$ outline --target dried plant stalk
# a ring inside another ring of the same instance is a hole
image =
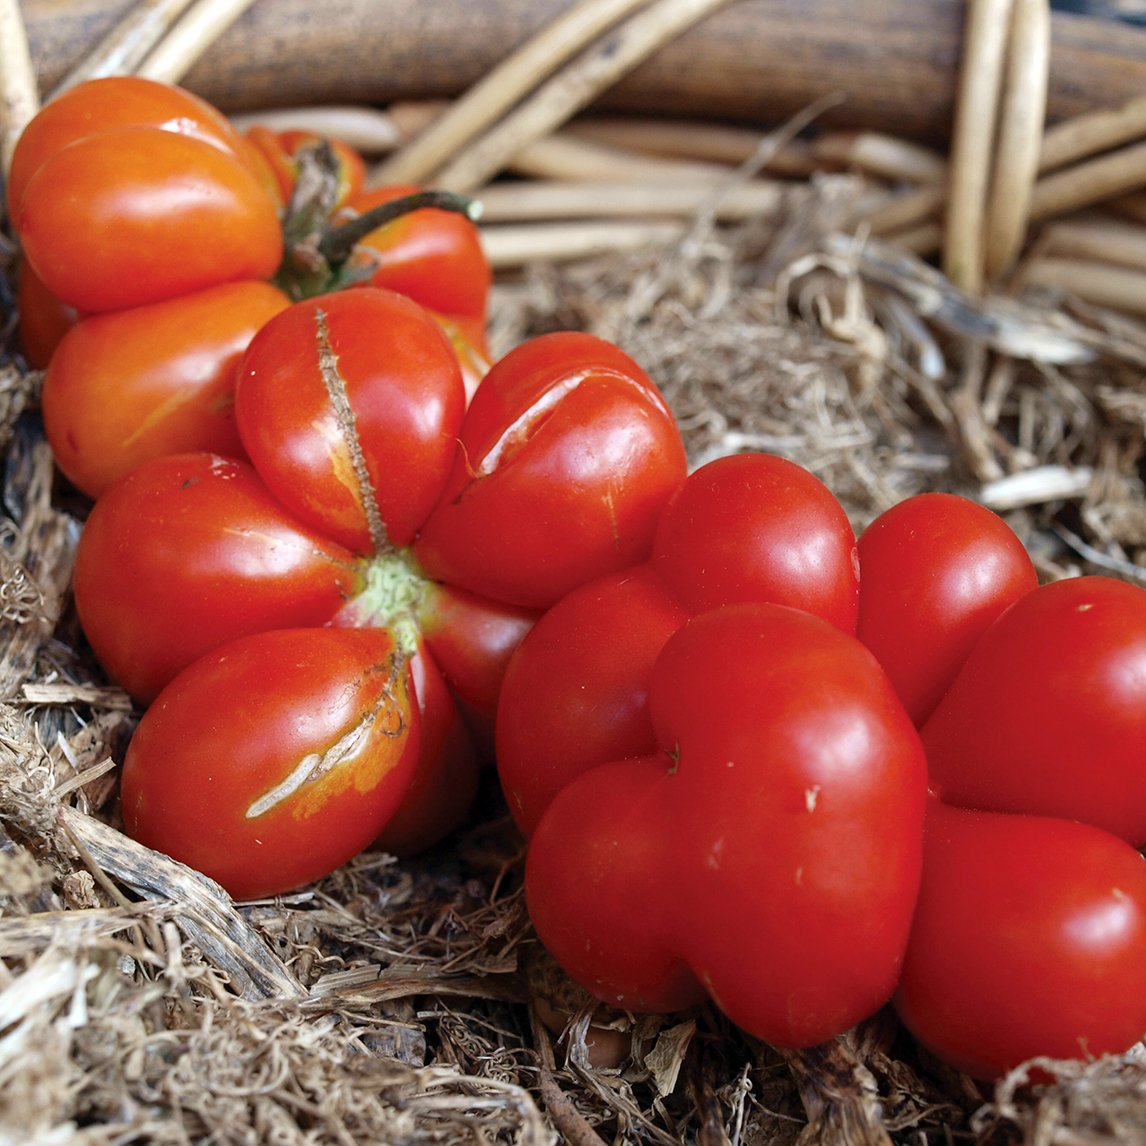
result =
[[[538,262],[570,262],[608,253],[670,243],[680,238],[686,229],[682,223],[654,222],[635,224],[629,220],[565,221],[548,224],[509,224],[483,229],[483,243],[491,265],[498,271]]]
[[[1031,218],[1037,220],[1046,219],[1095,204],[1146,185],[1146,142],[1141,142],[1052,173],[1041,178],[1035,186],[1031,202]]]
[[[1040,171],[1048,172],[1141,138],[1146,134],[1146,96],[1129,102],[1119,108],[1099,111],[1072,117],[1046,129],[1043,137],[1040,158]]]
[[[1065,258],[1076,258],[1093,262],[1103,262],[1146,270],[1146,228],[1110,218],[1094,217],[1064,220],[1050,224],[1043,231],[1038,242],[1038,254]]]
[[[136,3],[81,63],[69,72],[57,85],[52,94],[54,96],[80,83],[93,78],[134,72],[169,32],[193,0],[150,0],[150,2]]]
[[[945,157],[930,148],[874,131],[850,133],[829,133],[816,140],[811,149],[812,155],[821,160],[893,181],[926,185],[938,185],[947,179],[948,167]]]
[[[1007,81],[994,160],[994,170],[986,214],[984,254],[986,276],[993,281],[1012,267],[1020,251],[1028,229],[1031,197],[1037,173],[1045,118],[1050,56],[1050,12],[1048,0],[1015,0],[1007,64]]]
[[[1007,40],[1010,26],[1012,0],[970,0],[958,89],[958,97],[951,150],[950,186],[942,267],[950,280],[959,288],[978,294],[983,284],[983,226]]]
[[[183,17],[135,69],[138,75],[166,82],[177,83],[198,60],[206,48],[231,26],[255,0],[194,0]]]
[[[647,4],[649,0],[579,0],[455,101],[432,124],[379,168],[374,177],[378,183],[425,181],[463,147],[507,112],[519,99],[614,24]]]
[[[663,44],[675,38],[692,25],[730,0],[658,0],[628,21],[607,38],[566,66],[491,130],[468,147],[437,173],[435,184],[447,189],[471,192],[502,170],[516,152],[561,125]]]
[[[1146,270],[1075,258],[1040,256],[1029,260],[1024,264],[1020,279],[1026,287],[1039,287],[1075,297],[1095,305],[1137,315],[1146,315]]]
[[[0,164],[5,175],[9,168],[13,151],[21,132],[39,108],[39,92],[25,27],[18,0],[0,0],[0,131]]]

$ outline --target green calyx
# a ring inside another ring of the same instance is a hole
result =
[[[335,622],[348,626],[386,628],[393,632],[398,649],[409,656],[415,652],[420,629],[418,617],[427,583],[403,551],[390,551],[372,559],[365,567],[365,580],[362,590],[340,610]]]

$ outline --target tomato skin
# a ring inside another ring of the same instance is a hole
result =
[[[80,139],[45,159],[28,181],[16,220],[25,254],[51,294],[85,312],[117,310],[175,297],[225,282],[268,278],[277,268],[284,252],[277,207],[255,173],[234,153],[190,135],[130,125]]]
[[[982,505],[954,494],[930,492],[905,499],[878,516],[859,537],[859,557],[862,577],[857,634],[883,665],[917,725],[922,725],[958,672],[978,638],[1008,606],[1038,586],[1038,574],[1021,540],[1003,519]]]
[[[79,315],[75,308],[65,304],[51,294],[25,259],[20,265],[17,280],[20,346],[29,364],[33,369],[45,369],[63,336],[78,322]]]
[[[667,641],[652,671],[649,704],[661,753],[602,765],[574,778],[549,804],[531,840],[526,865],[526,898],[540,940],[570,975],[601,999],[628,1009],[673,1009],[695,998],[700,983],[734,1023],[774,1046],[808,1046],[844,1031],[888,1001],[898,979],[920,877],[927,769],[917,734],[876,661],[859,642],[822,619],[784,605],[727,605],[693,617]]]
[[[365,163],[361,155],[352,147],[336,139],[326,139],[310,131],[300,130],[276,131],[263,125],[254,124],[245,132],[244,137],[264,165],[270,179],[274,181],[276,197],[283,206],[289,203],[298,180],[300,164],[298,157],[303,150],[322,142],[331,147],[338,161],[337,188],[331,208],[336,210],[361,191],[366,175]]]
[[[647,375],[615,345],[587,334],[563,332],[540,336],[518,346],[494,364],[475,393],[462,428],[452,472],[441,498],[413,543],[417,559],[430,576],[490,597],[533,608],[547,607],[580,583],[640,562],[648,556],[662,504],[685,477],[687,465],[683,444],[671,412]]]
[[[349,551],[287,516],[248,463],[207,453],[163,457],[139,466],[97,500],[80,537],[74,575],[75,602],[86,636],[107,673],[136,699],[146,703],[193,660],[225,642],[263,629],[324,625],[339,611],[348,595],[360,588],[361,573]]]
[[[83,492],[94,498],[138,464],[156,456],[200,450],[243,457],[234,411],[235,376],[242,353],[262,325],[289,305],[286,295],[266,282],[224,284],[174,299],[82,319],[62,339],[48,367],[43,386],[43,410],[46,434],[61,471]]]
[[[917,1039],[947,1063],[977,1079],[992,1080],[1033,1057],[1084,1058],[1129,1050],[1146,1030],[1146,998],[1141,989],[1141,970],[1146,960],[1146,862],[1129,844],[1093,826],[1056,818],[980,812],[949,808],[934,800],[927,814],[923,882],[895,1004],[898,1014]]]
[[[118,76],[90,79],[67,90],[44,105],[23,130],[14,150],[6,190],[9,218],[16,218],[28,183],[35,171],[51,156],[79,139],[123,127],[151,127],[187,135],[224,149],[234,151],[240,137],[226,117],[207,102],[178,86],[136,76]]]
[[[854,632],[859,598],[859,572],[855,537],[843,506],[820,480],[804,467],[772,453],[754,452],[718,458],[693,473],[668,502],[658,524],[651,564],[690,613],[734,602],[765,601],[789,605],[819,615],[846,632]]]
[[[390,544],[406,546],[437,500],[450,467],[465,409],[465,389],[458,360],[441,328],[423,307],[394,292],[365,287],[301,301],[266,323],[250,343],[239,368],[235,411],[244,447],[270,488],[295,514],[348,547],[367,553],[376,546],[349,439],[329,387],[342,388],[361,450],[361,467],[371,485]]]
[[[476,225],[461,213],[435,208],[419,208],[390,222],[367,235],[355,248],[354,262],[369,261],[374,267],[370,283],[405,294],[431,310],[447,316],[468,317],[485,321],[493,275]],[[360,215],[374,207],[423,190],[418,185],[392,185],[357,192],[349,197],[350,207]]]
[[[263,632],[234,641],[193,663],[169,684],[144,714],[128,748],[121,775],[125,824],[132,837],[217,879],[236,899],[275,895],[325,875],[366,847],[400,804],[415,773],[420,732],[417,714],[392,637],[386,630],[311,628]],[[275,792],[293,774],[298,781],[292,791]]]
[[[517,826],[528,839],[547,805],[573,778],[593,766],[613,760],[655,753],[657,743],[647,706],[648,683],[656,658],[668,639],[689,617],[648,564],[595,580],[574,590],[541,616],[510,658],[500,693],[496,724],[496,757],[501,786]]]
[[[932,788],[945,802],[987,811],[1017,812],[1077,819],[1107,830],[1136,846],[1146,842],[1146,770],[1143,766],[1143,746],[1146,742],[1146,590],[1110,577],[1088,576],[1047,583],[1021,597],[983,634],[921,732],[929,757]]]

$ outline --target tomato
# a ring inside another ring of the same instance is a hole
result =
[[[1038,574],[1021,540],[1000,516],[969,499],[943,492],[929,492],[905,499],[876,518],[859,537],[859,555],[862,577],[857,633],[862,641],[876,654],[917,724],[923,724],[957,673],[978,638],[1008,606],[1038,586]]]
[[[276,131],[256,123],[246,131],[245,137],[261,158],[274,182],[276,194],[283,206],[289,204],[299,178],[301,163],[300,157],[308,150],[323,145],[330,147],[336,163],[336,187],[330,205],[330,210],[336,210],[361,191],[366,177],[364,158],[350,146],[336,139],[327,139],[309,131],[297,130]]]
[[[354,262],[371,266],[370,283],[406,294],[433,311],[447,316],[485,321],[493,275],[476,224],[458,212],[429,207],[407,213],[368,234],[355,247]],[[361,215],[380,204],[387,203],[422,190],[414,185],[391,185],[358,192],[350,197],[350,207]]]
[[[722,604],[744,601],[775,601],[818,614],[848,633],[855,630],[859,593],[856,540],[844,508],[823,483],[804,467],[774,454],[748,453],[726,457],[697,471],[679,490],[659,523],[653,558],[653,566],[685,607],[694,612]]]
[[[927,814],[922,885],[895,1003],[896,1011],[918,1040],[947,1063],[976,1078],[990,1081],[1034,1057],[1085,1058],[1130,1050],[1146,1030],[1146,994],[1141,990],[1142,968],[1146,963],[1146,862],[1131,846],[1099,828],[1062,819],[952,809],[935,802]]]
[[[1146,770],[1143,766],[1143,746],[1146,742],[1146,590],[1111,577],[1087,576],[1048,583],[1028,593],[1009,608],[979,639],[954,681],[922,729],[934,791],[947,803],[990,811],[1030,813],[1076,819],[1101,827],[1137,846],[1146,842]]]
[[[23,261],[18,268],[17,290],[20,344],[29,365],[34,369],[44,369],[62,338],[78,321],[79,315],[75,308],[62,303],[47,290],[30,265]]]
[[[45,104],[24,128],[14,149],[6,189],[9,218],[17,218],[27,184],[38,168],[55,154],[79,139],[124,127],[151,127],[188,136],[229,151],[241,149],[241,138],[226,117],[210,104],[181,87],[136,76],[117,76],[92,79],[71,87]]]
[[[273,316],[290,305],[286,295],[266,282],[232,283],[127,310],[89,316],[76,323],[61,339],[45,374],[42,399],[46,435],[60,469],[83,492],[94,498],[141,462],[155,456],[200,449],[241,457],[243,451],[234,417],[234,389],[239,360],[254,334]]]
[[[774,1046],[807,1046],[831,1039],[888,1001],[898,980],[920,878],[927,769],[918,735],[873,656],[853,636],[807,612],[771,603],[722,606],[690,618],[664,645],[651,674],[648,700],[659,751],[655,754],[604,763],[576,777],[558,792],[539,821],[527,852],[525,885],[528,907],[539,938],[560,965],[587,990],[613,1005],[634,1011],[675,1010],[709,996],[735,1024]]]
[[[419,725],[402,658],[390,633],[376,629],[309,628],[258,633],[218,648],[175,679],[143,716],[128,748],[121,775],[125,827],[136,840],[175,856],[222,883],[234,897],[247,898],[276,894],[324,875],[368,846],[402,800],[416,771]],[[227,697],[240,699],[240,704],[220,704]]]
[[[414,551],[421,528],[438,512],[465,435],[466,410],[462,374],[444,333],[429,312],[394,292],[367,287],[294,304],[271,318],[249,345],[240,363],[235,415],[249,462],[200,453],[163,456],[140,464],[97,499],[78,546],[75,603],[91,646],[111,676],[138,698],[166,711],[171,690],[211,700],[222,729],[228,712],[247,703],[240,687],[225,689],[212,668],[237,642],[256,650],[262,633],[313,629],[379,630],[391,641],[420,730],[412,775],[371,838],[393,851],[421,850],[458,825],[473,797],[506,662],[536,617],[537,608],[431,575]],[[649,490],[663,479],[663,455],[634,453],[618,473],[617,514],[631,517],[629,498],[644,511]],[[658,392],[636,380],[626,416],[642,429],[658,419],[669,460],[683,459],[683,446]],[[579,544],[577,531],[557,527],[584,512],[555,472],[549,479],[548,514],[567,545]],[[158,736],[135,753],[140,790],[169,785]],[[534,600],[555,592],[549,551],[541,550],[516,575]],[[151,844],[193,864],[205,862],[182,831],[166,836],[158,815],[147,836]],[[279,856],[281,841],[266,836],[290,827],[286,819],[260,823],[266,857]],[[256,838],[234,833],[228,871],[238,870]],[[651,551],[655,513],[631,543],[644,557]],[[607,569],[613,553],[606,549],[584,566],[590,574]],[[278,890],[288,889],[297,869],[284,863]],[[489,386],[514,388],[517,376],[505,371]],[[591,420],[581,423],[582,438],[592,447],[597,430]],[[235,735],[251,735],[245,718],[235,717]],[[276,676],[279,664],[268,654],[262,670]],[[284,726],[294,698],[282,698]],[[507,519],[514,508],[509,506],[489,508]],[[189,721],[190,706],[173,709]],[[261,870],[259,853],[247,861]]]
[[[82,138],[46,158],[29,178],[15,220],[25,255],[50,292],[64,302],[88,312],[121,309],[170,298],[224,282],[268,278],[277,269],[284,250],[276,204],[252,170],[234,153],[195,136],[143,126],[126,126]]]
[[[250,463],[203,453],[162,457],[137,467],[96,501],[81,535],[73,580],[74,597],[82,626],[106,671],[139,701],[148,702],[189,662],[228,640],[265,629],[326,625],[364,584],[365,576],[348,550],[292,518],[269,493]]]
[[[578,772],[614,757],[652,751],[652,732],[646,704],[648,675],[664,642],[689,616],[721,604],[769,601],[814,613],[848,633],[854,628],[859,584],[854,533],[841,505],[817,477],[794,463],[771,453],[747,453],[719,458],[693,471],[666,502],[657,523],[651,559],[645,564],[581,586],[552,607],[523,640],[507,668],[497,715],[496,736],[499,774],[517,825],[529,835],[551,797]]]
[[[272,491],[297,515],[359,552],[369,552],[383,541],[406,547],[440,496],[456,447],[456,437],[464,414],[465,393],[458,360],[444,332],[423,307],[392,291],[356,290],[302,301],[262,327],[244,354],[236,398],[244,446]]]
[[[594,580],[575,589],[542,615],[522,639],[508,663],[502,684],[495,726],[496,757],[501,786],[516,824],[527,837],[532,834],[546,806],[572,779],[594,765],[631,756],[653,754],[657,745],[647,704],[648,682],[656,658],[668,638],[688,619],[687,613],[648,564]]]
[[[428,575],[480,594],[528,607],[545,608],[580,583],[644,559],[662,504],[683,480],[687,466],[683,445],[668,405],[643,370],[615,345],[589,334],[562,332],[541,335],[511,350],[492,367],[474,395],[463,426],[453,467],[439,502],[423,526],[412,550]]]

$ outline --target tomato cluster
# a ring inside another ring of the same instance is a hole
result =
[[[1146,1029],[1146,996],[1137,983],[1146,953],[1146,865],[1134,848],[1146,842],[1146,784],[1140,764],[1146,717],[1146,591],[1117,580],[1090,576],[1040,586],[1029,554],[1003,519],[964,497],[930,492],[896,504],[855,539],[841,505],[812,474],[777,456],[744,454],[716,460],[692,472],[661,513],[648,562],[578,587],[538,619],[508,662],[496,722],[497,763],[509,806],[528,841],[525,893],[540,939],[570,974],[603,1000],[631,1010],[671,1010],[711,997],[739,1026],[775,1045],[806,1046],[833,1036],[890,1001],[921,1043],[960,1070],[989,1079],[1036,1055],[1068,1057],[1126,1050]]]
[[[321,254],[346,220],[361,220],[379,201],[402,197],[411,187],[364,188],[364,161],[349,148],[306,134],[255,129],[242,135],[215,108],[182,88],[128,76],[88,81],[56,97],[30,122],[16,146],[7,187],[7,211],[20,240],[23,257],[19,284],[22,340],[31,364],[47,368],[42,391],[45,429],[61,469],[79,490],[94,497],[143,460],[180,450],[205,449],[235,456],[242,448],[232,411],[237,358],[261,326],[302,294],[320,294],[341,280],[386,287],[413,298],[431,311],[450,336],[463,362],[470,392],[487,366],[484,327],[491,273],[474,223],[461,213],[430,208],[413,211],[363,234],[331,261]]]

